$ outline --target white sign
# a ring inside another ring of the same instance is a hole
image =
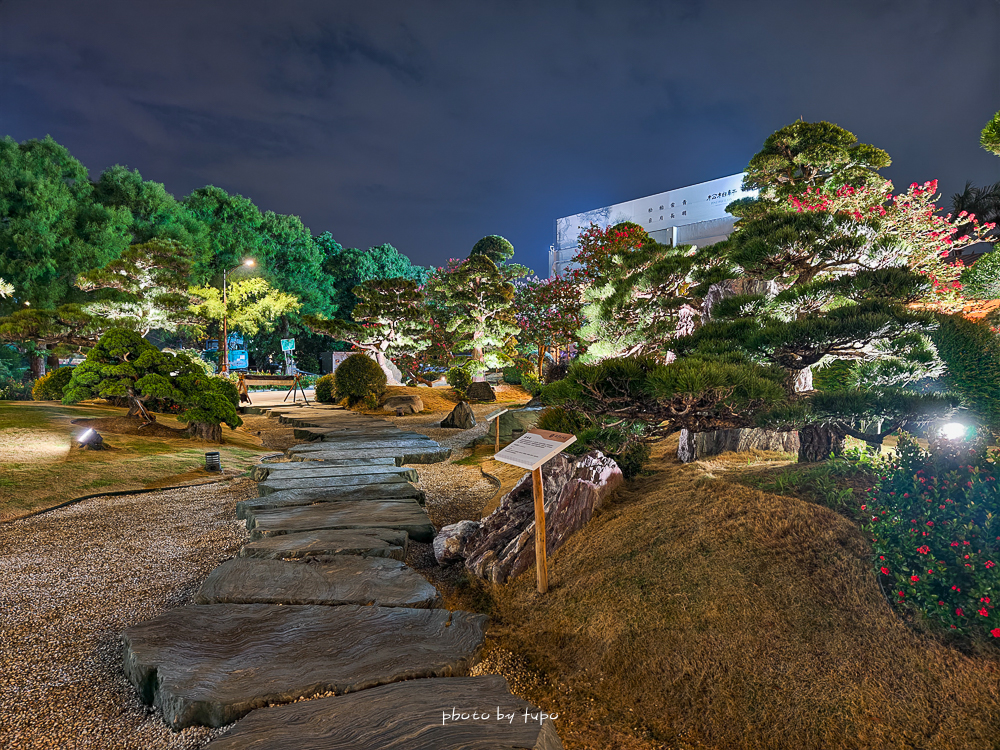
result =
[[[486,419],[488,422],[508,412],[508,409],[504,408],[496,411],[488,415]]]
[[[494,455],[495,460],[533,471],[577,440],[576,436],[568,434],[538,429],[532,429]]]

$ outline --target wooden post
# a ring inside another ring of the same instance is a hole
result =
[[[543,483],[541,467],[532,470],[535,526],[535,543],[537,578],[537,591],[542,594],[547,593],[548,586],[547,567],[546,538]]]
[[[496,417],[494,421],[494,425],[496,433],[495,438],[495,453],[499,452],[500,448],[499,422],[499,417]]]

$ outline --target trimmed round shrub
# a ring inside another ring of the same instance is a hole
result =
[[[466,392],[473,381],[473,376],[465,369],[461,367],[453,367],[447,371],[445,377],[446,381],[456,392],[461,398],[465,398]]]
[[[73,367],[60,367],[50,371],[45,375],[35,381],[31,391],[32,399],[36,401],[62,401],[63,392],[72,377]]]
[[[334,373],[329,373],[318,378],[315,383],[315,401],[322,403],[334,403],[336,400],[335,396],[336,390],[336,381]]]
[[[901,437],[897,456],[889,464],[861,508],[868,515],[874,560],[874,572],[895,605],[950,631],[977,633],[1000,644],[1000,610],[995,609],[1000,600],[1000,530],[995,512],[1000,503],[1000,473],[996,458],[979,445],[972,447],[962,441],[940,441],[924,452],[911,438]]]
[[[361,403],[370,408],[376,408],[380,397],[385,393],[387,384],[386,375],[377,362],[363,353],[355,353],[344,360],[336,369],[335,388],[338,399],[347,399],[348,406],[354,406]]]

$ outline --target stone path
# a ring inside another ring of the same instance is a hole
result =
[[[286,451],[292,463],[263,464],[254,471],[260,497],[237,504],[237,517],[246,521],[252,541],[208,576],[192,606],[173,610],[125,630],[125,673],[144,701],[161,709],[165,720],[174,730],[194,725],[223,726],[247,716],[211,746],[222,748],[451,748],[468,747],[561,749],[552,720],[538,721],[538,709],[511,695],[504,679],[494,676],[464,677],[477,660],[485,638],[486,616],[442,609],[440,595],[428,581],[403,563],[409,539],[429,543],[436,532],[423,507],[423,494],[413,486],[417,472],[402,465],[446,460],[451,451],[418,433],[403,432],[389,422],[332,407],[283,406],[256,410],[295,428],[295,436],[308,441]],[[516,713],[516,720],[461,719],[461,714],[486,708]],[[442,721],[442,712],[459,711],[455,721]],[[335,697],[306,701],[300,699],[332,693]],[[520,716],[525,710],[537,716],[533,721]],[[278,709],[264,707],[301,701]]]

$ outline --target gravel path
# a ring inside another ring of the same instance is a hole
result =
[[[94,499],[0,527],[0,747],[114,750],[197,749],[222,730],[194,728],[173,734],[162,722],[158,712],[142,705],[122,673],[121,631],[130,626],[187,603],[208,573],[222,561],[233,556],[246,538],[242,523],[235,521],[235,502],[257,495],[254,482],[244,479],[196,488]]]

